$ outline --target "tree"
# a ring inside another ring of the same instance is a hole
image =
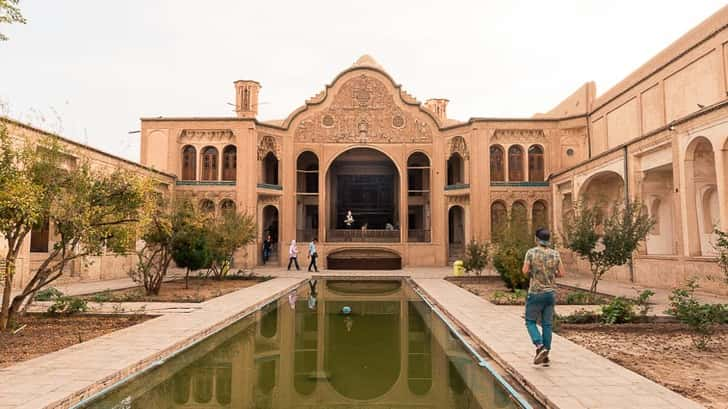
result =
[[[0,331],[5,330],[9,321],[11,294],[16,267],[16,261],[22,246],[33,227],[44,224],[48,219],[51,202],[58,192],[65,178],[60,169],[62,150],[58,142],[52,139],[42,141],[42,149],[33,141],[10,138],[6,124],[0,123],[0,232],[8,244],[4,257],[6,269],[3,279],[3,289],[2,306],[0,312]]]
[[[529,279],[527,275],[523,274],[522,268],[526,253],[533,243],[533,240],[528,231],[527,225],[527,221],[522,215],[516,214],[511,214],[501,230],[496,233],[494,238],[495,250],[493,257],[493,265],[509,289],[526,289],[529,283]]]
[[[23,16],[20,10],[17,6],[19,4],[19,0],[0,0],[0,24],[9,24],[18,23],[25,24],[26,20]],[[0,33],[0,41],[6,41],[8,40],[7,36]]]
[[[210,219],[200,214],[191,203],[187,202],[181,204],[174,223],[173,236],[171,243],[171,255],[177,266],[182,268],[186,268],[185,281],[185,287],[188,288],[188,283],[190,271],[210,266],[211,262],[211,254],[206,227]]]
[[[466,250],[465,259],[463,265],[466,272],[476,271],[475,272],[479,277],[489,262],[489,244],[485,242],[481,243],[473,240],[467,245]]]
[[[623,203],[617,202],[611,208],[611,212],[606,212],[603,206],[595,205],[588,205],[583,202],[577,203],[572,220],[566,220],[566,233],[565,241],[566,247],[573,251],[589,263],[592,277],[591,292],[596,292],[598,283],[602,276],[613,267],[623,265],[630,261],[633,254],[640,246],[656,222],[647,214],[646,207],[639,201],[628,201]]]
[[[228,211],[215,219],[214,222],[209,224],[207,230],[207,239],[209,243],[211,260],[210,271],[215,279],[223,279],[229,271],[232,265],[233,254],[240,248],[254,241],[256,237],[256,225],[254,219],[247,214]]]
[[[5,329],[22,307],[38,290],[61,277],[66,269],[78,260],[83,261],[89,256],[101,255],[104,251],[127,252],[134,240],[135,226],[143,200],[146,183],[129,172],[121,170],[105,173],[93,171],[87,162],[65,169],[62,165],[65,157],[57,141],[52,138],[36,143],[27,140],[20,146],[14,144],[7,135],[2,145],[3,167],[0,178],[0,189],[3,193],[0,199],[0,228],[10,244],[6,259],[10,272],[6,276],[0,328]],[[32,228],[47,223],[54,227],[55,241],[46,258],[42,261],[20,293],[8,304],[17,255],[21,244]]]

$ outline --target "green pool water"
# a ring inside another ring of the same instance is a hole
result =
[[[488,371],[478,365],[442,320],[403,282],[329,281],[317,280],[315,292],[315,305],[310,301],[311,291],[308,285],[298,290],[295,297],[285,296],[141,375],[82,405],[88,408],[408,408],[518,408],[515,403]],[[352,310],[349,314],[342,313],[345,306]]]

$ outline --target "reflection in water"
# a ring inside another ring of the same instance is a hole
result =
[[[157,369],[115,390],[104,398],[89,405],[94,408],[308,408],[332,407],[403,408],[516,408],[508,395],[486,371],[479,367],[460,345],[446,325],[406,288],[376,284],[382,291],[376,292],[359,282],[347,289],[345,283],[338,281],[331,292],[324,282],[317,286],[317,303],[309,309],[310,286],[301,291],[292,309],[287,296],[196,346],[173,358]],[[351,314],[341,313],[343,306],[351,306]]]

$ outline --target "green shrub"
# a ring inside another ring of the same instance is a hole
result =
[[[495,248],[495,252],[493,256],[493,265],[496,270],[508,288],[513,289],[526,289],[529,284],[529,279],[527,275],[522,273],[522,269],[525,255],[529,248],[534,244],[533,239],[525,226],[528,226],[528,222],[523,214],[512,214],[503,225],[498,226],[494,236]]]
[[[103,303],[108,302],[112,300],[112,296],[109,290],[107,290],[100,293],[95,294],[90,297],[91,301],[99,303]]]
[[[623,297],[616,297],[608,304],[601,306],[602,314],[602,322],[609,324],[617,324],[631,322],[634,318],[633,302]]]
[[[42,289],[36,293],[34,300],[37,301],[49,301],[63,296],[63,293],[59,290],[53,287],[49,287]]]
[[[722,323],[728,323],[728,305],[720,304],[702,304],[695,297],[694,293],[698,286],[696,280],[689,280],[685,287],[675,288],[670,296],[670,307],[666,312],[688,326],[693,333],[693,342],[698,349],[706,349],[717,326]]]
[[[562,323],[573,324],[579,324],[598,323],[600,320],[600,315],[595,312],[581,309],[576,311],[571,314],[563,316],[557,314],[555,317],[555,321]]]
[[[640,292],[638,291],[638,295],[636,303],[638,308],[639,308],[639,312],[642,317],[646,317],[651,307],[650,306],[649,299],[656,293],[650,289],[646,289]]]
[[[81,312],[86,312],[88,309],[87,301],[83,299],[78,297],[67,296],[63,296],[56,299],[56,301],[52,305],[48,307],[47,312],[51,314],[63,314],[68,315],[75,314]]]
[[[527,294],[526,290],[516,289],[513,291],[503,291],[499,290],[495,291],[491,297],[491,301],[496,304],[505,305],[513,305],[524,304]]]
[[[484,242],[482,243],[473,240],[467,245],[463,265],[467,273],[474,272],[479,277],[489,262],[489,244]]]

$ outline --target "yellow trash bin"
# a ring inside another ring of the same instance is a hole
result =
[[[456,276],[461,276],[463,275],[465,270],[463,266],[463,261],[461,260],[456,260],[453,264],[453,274]]]

